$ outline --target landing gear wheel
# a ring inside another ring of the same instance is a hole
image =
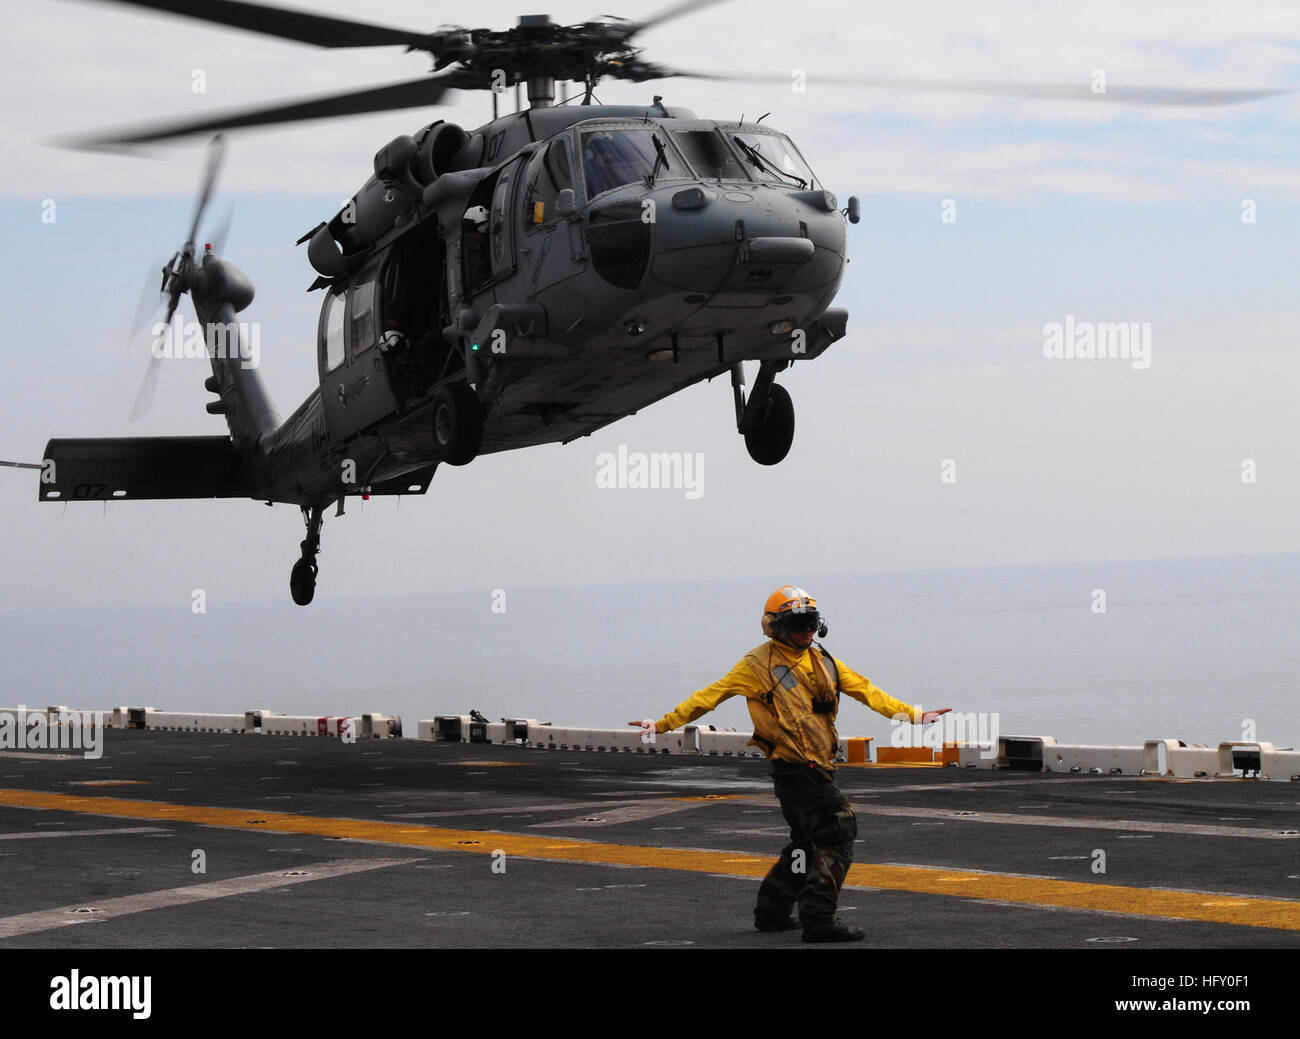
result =
[[[294,564],[291,574],[290,585],[293,601],[300,606],[309,605],[313,600],[318,569],[318,565],[313,559],[302,558]]]
[[[747,450],[753,460],[763,465],[776,465],[786,457],[792,444],[795,424],[794,408],[789,393],[781,385],[773,383],[770,388],[766,414],[761,425],[757,425],[744,434]]]
[[[443,460],[449,464],[459,466],[467,464],[476,457],[482,442],[482,407],[475,392],[466,382],[456,382],[439,389],[434,397],[433,421],[435,442]]]
[[[323,522],[323,505],[301,506],[302,515],[307,529],[307,537],[300,543],[301,557],[292,568],[290,582],[291,595],[296,605],[303,606],[309,605],[313,601],[318,571],[316,557],[320,550],[320,535]]]

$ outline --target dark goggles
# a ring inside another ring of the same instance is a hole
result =
[[[817,610],[793,612],[785,614],[781,619],[782,624],[791,632],[800,633],[815,632],[820,627],[820,616]]]

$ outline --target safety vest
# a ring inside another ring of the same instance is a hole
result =
[[[790,667],[774,642],[770,641],[749,652],[744,659],[767,690],[758,697],[747,697],[746,701],[754,726],[751,744],[765,751],[768,758],[797,763],[807,762],[833,769],[838,743],[835,721],[839,701],[838,678],[832,658],[819,648],[810,648],[798,665]]]

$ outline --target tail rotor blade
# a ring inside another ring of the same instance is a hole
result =
[[[151,409],[160,372],[162,358],[155,355],[151,359],[149,366],[139,389],[129,417],[130,422],[139,421]]]
[[[143,286],[128,329],[127,346],[135,343],[150,318],[162,308],[164,297],[161,290],[152,284],[152,273]],[[153,265],[153,270],[157,271],[164,268],[160,257]]]
[[[191,243],[195,241],[199,223],[210,198],[225,155],[225,142],[222,134],[217,134],[212,138],[200,193],[186,242]]]
[[[226,243],[233,218],[234,208],[233,203],[226,211],[215,228],[205,237],[205,241],[211,245],[213,253],[219,258],[224,256]]]

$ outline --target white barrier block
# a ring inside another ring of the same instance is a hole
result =
[[[764,757],[765,753],[757,746],[751,745],[752,733],[744,732],[725,732],[700,729],[697,734],[697,746],[700,754],[745,757],[755,756]]]
[[[1179,778],[1213,778],[1219,768],[1219,753],[1217,748],[1202,746],[1174,746],[1167,749],[1167,774]]]
[[[538,727],[542,724],[535,719],[516,719],[506,718],[503,722],[507,730],[504,742],[509,743],[521,742],[525,744],[531,743],[530,728]]]
[[[1143,749],[1143,773],[1148,775],[1167,776],[1173,775],[1169,770],[1168,757],[1170,751],[1179,747],[1180,741],[1172,739],[1146,740]]]
[[[958,751],[958,763],[960,767],[983,768],[993,769],[997,767],[999,749],[991,743],[983,743],[958,741],[956,746]]]
[[[599,745],[603,750],[606,738],[603,734],[610,730],[599,730],[551,726],[548,730],[549,738],[548,746],[556,749],[567,750],[595,750]]]
[[[688,733],[684,728],[670,732],[655,734],[655,742],[651,744],[638,744],[638,749],[643,752],[693,755],[698,753],[695,740],[696,734],[694,728]]]
[[[367,739],[397,737],[402,735],[401,717],[371,713],[361,715],[357,735],[359,739]]]
[[[500,745],[506,743],[509,726],[503,722],[497,723],[488,723],[486,727],[487,731],[487,742],[496,745]]]
[[[144,728],[154,730],[199,731],[213,732],[228,731],[243,731],[247,717],[241,714],[205,715],[174,712],[149,711],[144,717]]]
[[[470,737],[470,727],[473,719],[468,715],[458,715],[454,716],[435,716],[434,739],[453,742],[468,742]]]
[[[1263,778],[1274,781],[1300,781],[1300,752],[1293,749],[1287,749],[1266,751],[1261,754],[1261,766]]]
[[[1265,742],[1228,741],[1220,743],[1218,749],[1219,762],[1216,777],[1223,778],[1234,778],[1236,770],[1241,770],[1244,776],[1253,774],[1258,778],[1262,772],[1262,755],[1275,753],[1275,745]]]
[[[634,753],[652,745],[643,744],[641,729],[629,726],[624,730],[612,730],[606,749],[613,752]],[[659,734],[655,734],[656,743],[659,738]]]
[[[316,716],[295,716],[263,713],[261,719],[261,726],[264,734],[275,735],[301,735],[316,734],[319,720]]]
[[[417,722],[417,740],[427,740],[432,741],[437,739],[437,721],[434,719],[427,719]]]
[[[126,709],[126,718],[125,727],[135,729],[144,729],[148,726],[146,720],[148,715],[152,713],[157,713],[157,708],[151,707],[130,707]]]
[[[1052,744],[1043,747],[1043,767],[1045,771],[1091,773],[1140,775],[1145,767],[1145,754],[1143,746],[1119,746]]]
[[[260,730],[265,732],[265,720],[277,717],[276,713],[267,709],[258,709],[245,712],[245,731],[250,732]]]

